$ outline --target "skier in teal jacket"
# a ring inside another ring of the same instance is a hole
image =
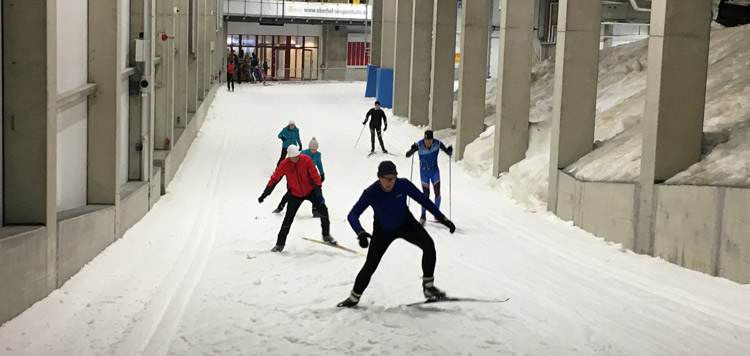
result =
[[[299,128],[296,125],[294,120],[290,120],[288,126],[284,127],[278,135],[278,138],[282,141],[282,145],[281,156],[277,163],[277,167],[283,160],[287,155],[287,150],[290,145],[295,145],[302,149],[302,145],[299,132]]]

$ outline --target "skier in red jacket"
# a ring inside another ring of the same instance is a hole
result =
[[[337,243],[330,235],[330,222],[327,208],[324,202],[321,188],[322,184],[320,176],[315,165],[309,156],[300,154],[299,148],[293,144],[287,148],[288,157],[280,163],[271,177],[263,193],[258,199],[259,203],[263,202],[266,197],[270,195],[282,177],[286,176],[288,190],[291,194],[288,204],[286,214],[279,232],[276,244],[272,249],[273,252],[281,252],[285,245],[286,239],[297,211],[304,200],[310,201],[320,214],[323,240],[331,244]]]

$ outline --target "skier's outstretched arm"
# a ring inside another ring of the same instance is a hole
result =
[[[420,191],[410,181],[407,185],[406,191],[407,195],[416,201],[425,208],[437,218],[439,222],[449,228],[450,232],[454,233],[456,229],[455,225],[445,216],[429,198]]]
[[[440,149],[444,151],[444,152],[450,156],[452,156],[453,151],[453,147],[452,146],[446,147],[441,141],[440,144]]]
[[[418,147],[416,143],[412,145],[409,151],[406,152],[406,157],[411,157],[414,153],[418,151]]]
[[[388,125],[387,118],[387,117],[384,111],[382,113],[383,116],[384,130],[387,130]]]
[[[284,130],[286,129],[282,129],[278,135],[277,137],[283,141],[287,140],[286,139],[286,137],[284,135]]]
[[[284,175],[282,167],[283,167],[285,162],[282,162],[277,168],[269,180],[266,187],[261,195],[258,199],[259,203],[262,203],[264,199],[272,193],[275,187],[279,182]]]
[[[356,204],[353,207],[349,213],[347,218],[350,225],[356,234],[358,234],[365,231],[360,222],[359,218],[364,211],[369,207],[369,203],[366,197],[366,192],[363,192]]]
[[[369,120],[371,115],[372,115],[373,110],[371,108],[367,113],[365,119],[362,124],[365,125],[368,121]]]

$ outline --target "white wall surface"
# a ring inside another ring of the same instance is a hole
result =
[[[57,188],[57,211],[72,209],[86,205],[87,167],[87,103],[84,102],[57,115]],[[88,0],[66,0],[64,6],[58,6],[57,13],[57,92],[62,93],[81,86],[87,83],[88,57],[87,50]]]
[[[122,4],[121,20],[122,22],[121,45],[122,49],[121,58],[121,68],[128,68],[128,58],[130,45],[129,41],[130,35],[130,0],[120,0]],[[94,1],[101,1],[99,0],[91,0]]]
[[[86,116],[88,105],[85,101],[57,115],[57,143],[57,210],[61,211],[86,206],[87,176],[87,121]]]

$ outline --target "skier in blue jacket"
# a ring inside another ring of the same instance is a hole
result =
[[[442,224],[449,228],[450,232],[454,233],[456,228],[454,224],[441,213],[438,208],[407,179],[397,178],[397,172],[395,164],[390,161],[382,161],[378,168],[378,180],[365,190],[348,215],[348,221],[358,237],[360,246],[366,249],[370,244],[370,249],[364,265],[356,277],[355,283],[349,297],[337,305],[341,307],[351,307],[356,305],[390,244],[398,238],[402,238],[422,249],[423,291],[426,298],[444,298],[446,293],[434,286],[434,272],[436,261],[436,253],[433,240],[422,225],[418,223],[408,209],[405,200],[410,197],[426,208],[437,217]],[[374,212],[373,234],[371,235],[363,229],[359,220],[360,215],[370,206]]]
[[[422,189],[426,197],[429,199],[430,193],[430,183],[432,183],[435,193],[435,205],[439,208],[441,204],[440,181],[440,172],[438,166],[438,160],[439,150],[443,150],[449,157],[452,156],[453,150],[452,146],[447,147],[441,142],[434,138],[434,134],[432,130],[427,130],[424,135],[424,139],[413,144],[409,151],[406,152],[406,157],[410,157],[417,151],[419,155],[420,165],[420,173]],[[423,206],[420,221],[423,225],[426,220],[426,210]]]
[[[325,178],[325,174],[323,169],[322,160],[322,154],[318,151],[319,143],[314,136],[308,144],[308,149],[303,150],[301,153],[306,155],[310,157],[317,168],[321,178],[321,182],[324,182]],[[279,204],[276,210],[272,212],[277,214],[281,213],[288,202],[291,194],[290,192],[287,192],[282,199]],[[313,205],[312,214],[314,218],[320,218],[321,214],[317,211],[316,206]]]
[[[287,126],[282,129],[278,135],[278,138],[282,141],[282,145],[281,156],[277,163],[277,167],[283,160],[287,155],[287,150],[290,145],[295,145],[302,149],[302,145],[298,128],[297,128],[294,120],[290,120]]]

